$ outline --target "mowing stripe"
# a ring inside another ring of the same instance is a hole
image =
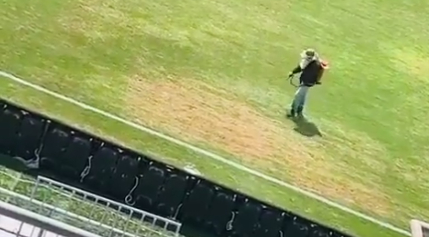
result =
[[[269,176],[262,173],[239,164],[216,154],[175,138],[141,125],[132,122],[117,116],[93,107],[58,93],[49,90],[40,86],[24,80],[4,71],[0,71],[0,76],[52,96],[58,99],[68,102],[77,106],[125,124],[143,132],[145,132],[191,150],[195,152],[211,158],[229,165],[242,171],[246,172],[282,186],[331,206],[376,224],[383,227],[407,236],[411,236],[410,232],[399,228],[388,223],[381,221],[357,211],[351,209],[321,196],[275,178]]]

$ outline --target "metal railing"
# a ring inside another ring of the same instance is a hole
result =
[[[4,202],[0,202],[0,236],[5,237],[60,237],[100,237],[100,236],[78,228],[60,222],[35,213]]]
[[[150,213],[120,203],[59,182],[48,178],[39,176],[36,181],[31,194],[31,198],[41,201],[43,206],[48,207],[48,196],[43,194],[48,190],[59,195],[56,202],[65,198],[67,203],[75,204],[74,213],[62,213],[98,227],[98,229],[104,229],[109,232],[119,233],[122,235],[131,237],[143,234],[148,235],[150,231],[151,236],[178,236],[181,227],[181,223]]]
[[[410,222],[412,237],[429,237],[429,223],[425,222],[421,220],[414,219],[410,221]]]
[[[14,177],[17,181],[13,191],[0,187],[0,213],[0,232],[0,236],[41,237],[55,236],[98,237],[161,237],[170,236],[178,237],[181,226],[179,222],[167,219],[102,197],[44,177],[38,177],[36,181],[22,179]],[[1,226],[2,220],[16,223],[13,231]]]

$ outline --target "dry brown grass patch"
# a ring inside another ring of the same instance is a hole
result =
[[[201,82],[185,80],[152,82],[139,78],[135,78],[129,83],[127,103],[128,108],[136,118],[151,126],[160,127],[173,133],[194,141],[209,143],[228,152],[241,157],[251,157],[255,159],[262,159],[276,156],[277,152],[290,142],[287,138],[289,134],[282,134],[283,130],[275,122],[268,119],[260,113],[243,103],[228,99],[226,92],[220,91]],[[295,150],[299,151],[299,145],[294,144]],[[292,154],[301,157],[304,154]]]
[[[129,82],[126,101],[128,113],[136,120],[151,127],[167,131],[171,134],[192,142],[202,142],[241,158],[245,164],[268,171],[282,178],[292,180],[295,184],[312,189],[328,197],[345,201],[350,204],[364,204],[368,210],[375,210],[379,213],[390,212],[390,205],[387,196],[379,191],[377,186],[372,185],[368,186],[346,175],[350,167],[337,166],[325,151],[330,147],[325,147],[326,143],[313,139],[304,138],[293,131],[290,122],[280,123],[271,119],[224,91],[199,81],[184,79],[176,79],[154,81],[148,80],[140,76],[134,76]],[[349,150],[351,156],[357,151]]]

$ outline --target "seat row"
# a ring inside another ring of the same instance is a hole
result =
[[[2,102],[0,108],[0,152],[26,160],[38,160],[40,171],[48,171],[71,181],[81,182],[86,188],[152,213],[180,221],[185,225],[221,236],[254,237],[277,237],[281,236],[312,237],[345,237],[345,235],[336,231],[307,220],[287,211],[276,208],[207,180],[192,175],[154,160],[147,156],[116,145],[52,120],[7,103]]]

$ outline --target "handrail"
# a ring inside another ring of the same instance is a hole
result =
[[[59,235],[69,237],[102,237],[100,236],[89,232],[67,224],[38,214],[10,204],[4,202],[0,202],[0,214],[20,221],[34,226],[50,232],[53,232]],[[19,233],[16,234],[19,236]]]

